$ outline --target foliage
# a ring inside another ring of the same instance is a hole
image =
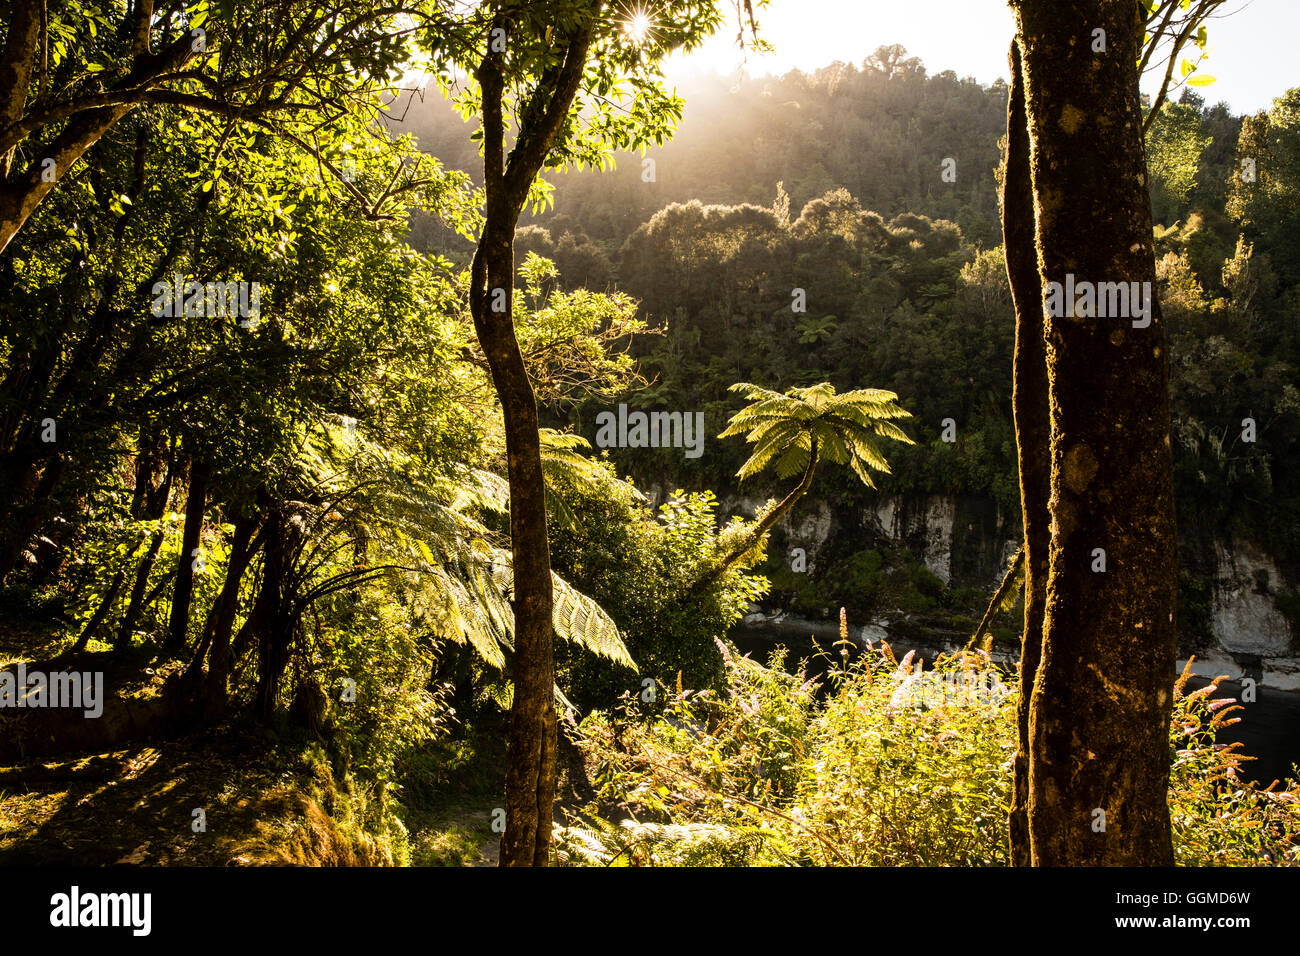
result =
[[[592,292],[583,287],[567,293],[553,287],[558,271],[554,263],[530,251],[518,270],[523,283],[515,326],[516,335],[539,402],[554,405],[569,405],[585,397],[616,395],[646,384],[626,347],[632,337],[648,333],[644,322],[636,317],[636,304],[627,294]],[[486,370],[487,364],[480,351],[474,349],[473,360]]]
[[[820,689],[803,666],[784,672],[784,649],[775,653],[766,667],[728,650],[723,691],[677,690],[659,715],[650,715],[634,698],[585,719],[574,731],[596,773],[599,796],[557,835],[556,861],[584,865],[1008,865],[1006,815],[1010,797],[1010,764],[1014,753],[1017,680],[980,653],[941,657],[928,669],[911,653],[897,661],[887,644],[869,645],[852,659],[843,623],[841,653]],[[1174,756],[1169,796],[1179,863],[1194,865],[1300,865],[1300,783],[1263,790],[1240,779],[1238,746],[1216,742],[1217,731],[1233,722],[1228,700],[1210,701],[1219,683],[1185,694],[1186,672],[1175,687]]]
[[[600,472],[585,481],[560,480],[553,487],[556,508],[560,502],[576,517],[573,525],[556,530],[551,557],[556,571],[592,597],[616,622],[637,669],[636,674],[610,667],[604,662],[557,647],[557,678],[575,703],[585,709],[609,705],[622,691],[634,687],[640,692],[646,678],[660,688],[671,686],[679,674],[693,686],[714,686],[722,675],[722,660],[712,639],[724,633],[766,589],[766,580],[745,571],[743,562],[710,587],[684,600],[685,592],[717,540],[716,500],[711,493],[675,493],[654,509],[631,484],[617,480],[609,463],[598,460]]]
[[[1247,718],[1229,715],[1246,709],[1233,698],[1215,697],[1225,676],[1217,677],[1197,691],[1185,691],[1193,663],[1190,659],[1175,685],[1175,705],[1170,738],[1175,751],[1171,769],[1170,806],[1178,864],[1191,866],[1300,865],[1300,786],[1295,779],[1263,788],[1242,778],[1241,770],[1250,757],[1241,752],[1242,744],[1218,742],[1219,731]]]
[[[476,111],[489,17],[507,21],[506,119],[513,135],[529,120],[530,91],[554,66],[553,23],[586,16],[590,4],[504,2],[462,10],[439,1],[368,7],[231,0],[157,9],[138,50],[130,6],[64,0],[48,3],[49,69],[32,70],[3,167],[3,199],[107,97],[130,107],[79,154],[0,253],[0,566],[7,660],[74,646],[142,666],[143,694],[160,695],[165,672],[212,683],[223,716],[239,720],[264,699],[270,725],[311,739],[312,794],[266,805],[284,827],[248,858],[304,862],[402,861],[408,852],[395,807],[464,721],[507,703],[513,639],[505,442],[483,355],[471,345],[462,267],[482,221],[476,140],[447,114]],[[877,654],[837,663],[826,686],[743,660],[715,643],[773,585],[790,608],[816,615],[845,602],[854,616],[979,613],[979,589],[946,587],[914,556],[875,540],[833,543],[806,577],[787,571],[780,528],[705,589],[689,593],[709,557],[747,540],[762,519],[718,524],[735,472],[797,474],[816,434],[819,456],[853,468],[824,475],[826,497],[847,514],[876,509],[881,437],[907,440],[892,422],[911,413],[918,442],[892,455],[888,493],[981,496],[1018,513],[1009,387],[1013,335],[993,182],[1007,89],[927,72],[899,46],[807,74],[692,82],[685,101],[663,81],[663,55],[695,45],[723,20],[725,5],[685,0],[661,5],[638,38],[616,14],[600,19],[580,91],[529,195],[536,214],[515,239],[521,286],[515,331],[540,402],[554,575],[559,690],[583,711],[595,707],[582,732],[607,765],[606,791],[640,819],[568,830],[560,853],[587,862],[1001,862],[1010,699],[993,713],[890,705],[914,670]],[[1300,93],[1245,121],[1190,94],[1153,110],[1149,149],[1163,307],[1170,338],[1180,528],[1243,532],[1264,542],[1287,573],[1300,553],[1297,216]],[[1239,782],[1233,750],[1212,744],[1227,711],[1180,694],[1171,803],[1186,862],[1294,862],[1294,791],[1265,795]],[[757,439],[751,452],[721,442],[699,461],[619,450],[594,459],[581,433],[593,401],[619,396],[637,408],[697,409]],[[180,281],[258,283],[257,315],[158,310],[159,284]],[[1203,637],[1214,602],[1202,574],[1183,578],[1183,627]],[[177,572],[200,557],[181,647],[162,646],[178,603]],[[451,92],[455,105],[398,88],[415,58]],[[1294,581],[1272,587],[1283,613],[1297,618]],[[941,161],[960,156],[959,187],[939,186]],[[987,665],[970,658],[937,664],[939,675]],[[200,555],[182,553],[186,523],[195,523]],[[660,182],[642,181],[640,158],[659,160]],[[757,403],[737,413],[737,380],[772,383],[740,387]],[[200,27],[208,47],[187,52],[181,42]],[[468,858],[472,832],[445,854]],[[0,13],[6,31],[30,4]]]
[[[1171,103],[1166,105],[1150,128],[1147,158],[1149,175],[1153,181],[1153,192],[1163,189],[1175,203],[1186,202],[1196,184],[1196,178],[1202,152],[1212,143],[1212,137],[1204,134],[1200,109],[1188,103]],[[1157,221],[1161,220],[1169,205],[1161,206],[1161,198],[1157,195],[1153,203]]]
[[[705,204],[768,205],[780,180],[788,214],[796,218],[806,204],[841,186],[887,218],[907,212],[959,222],[988,247],[998,243],[997,195],[991,172],[998,162],[997,138],[1005,128],[1006,84],[1000,81],[989,87],[947,71],[929,76],[919,60],[905,57],[891,68],[872,62],[834,63],[812,71],[792,70],[780,76],[703,76],[683,79],[676,91],[685,104],[680,125],[669,144],[648,146],[644,156],[657,161],[657,182],[642,182],[642,156],[621,147],[613,155],[618,167],[605,173],[569,171],[554,177],[554,209],[524,219],[546,228],[557,243],[566,231],[613,257],[633,231],[663,207],[698,200]],[[427,149],[450,168],[468,170],[477,166],[474,144],[449,105],[433,97],[412,101],[405,120]],[[961,157],[959,190],[934,188],[944,157]],[[752,144],[739,155],[731,144]]]
[[[747,383],[735,383],[730,390],[741,393],[751,404],[734,415],[719,438],[748,433],[745,439],[756,447],[737,475],[743,480],[771,465],[780,479],[801,473],[816,459],[849,466],[865,485],[873,489],[872,470],[890,474],[878,437],[913,444],[912,440],[891,419],[911,417],[910,413],[898,406],[896,394],[877,389],[862,389],[838,395],[828,382],[806,388],[794,388],[784,395]]]
[[[617,806],[637,826],[677,827],[690,834],[703,827],[714,845],[747,849],[740,861],[747,865],[986,865],[1006,863],[1005,809],[1009,796],[1009,762],[1014,749],[1014,696],[998,693],[1001,677],[982,657],[938,661],[923,685],[920,662],[895,660],[886,644],[832,664],[821,702],[816,682],[800,667],[790,675],[781,670],[784,651],[778,651],[765,667],[730,650],[727,656],[727,685],[723,693],[683,691],[673,696],[662,718],[648,722],[625,710],[591,716],[579,728],[579,741],[599,769],[600,800]],[[646,841],[635,828],[624,827],[616,842],[611,831],[596,833],[610,858],[622,853],[641,865],[678,865],[686,862],[673,843]],[[967,700],[943,699],[943,690],[988,677],[991,694],[972,693]],[[727,865],[736,855],[704,858],[697,851],[691,862]],[[556,857],[571,853],[572,827],[562,837]]]

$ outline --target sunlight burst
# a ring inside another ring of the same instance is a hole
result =
[[[624,26],[624,32],[635,42],[639,44],[646,39],[652,27],[652,23],[648,15],[642,9],[636,9]]]

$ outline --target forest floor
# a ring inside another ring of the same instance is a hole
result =
[[[334,769],[344,763],[328,743],[282,720],[272,728],[244,718],[195,731],[35,757],[0,759],[0,865],[242,865],[259,864],[360,865],[402,862],[401,844],[408,846],[410,865],[496,866],[500,834],[493,830],[494,809],[503,806],[508,715],[487,704],[471,724],[409,753],[398,762],[387,813],[377,812],[374,796]],[[70,643],[64,621],[26,621],[14,616],[0,624],[0,670],[53,659]],[[583,761],[575,747],[562,740],[559,755],[561,778],[556,818],[591,799]],[[156,693],[167,667],[140,653],[123,662],[139,679],[129,681],[134,696]]]
[[[298,741],[255,726],[225,725],[178,738],[135,744],[107,752],[74,754],[16,762],[0,768],[0,865],[168,865],[217,866],[271,863],[343,864],[390,863],[390,859],[356,845],[358,835],[349,823],[352,806],[340,799],[326,770],[298,750]],[[495,866],[500,835],[492,830],[493,810],[503,803],[505,741],[504,725],[481,727],[470,738],[434,744],[419,759],[439,766],[436,780],[410,781],[420,775],[409,771],[399,792],[399,814],[409,834],[411,866]],[[562,747],[561,798],[556,812],[583,804],[590,795],[576,750]]]
[[[265,815],[265,797],[288,784],[293,776],[275,756],[272,735],[260,728],[222,727],[162,740],[123,743],[111,749],[62,753],[26,759],[7,759],[0,768],[0,865],[228,864],[258,831],[259,812]],[[68,641],[52,620],[36,623],[14,617],[0,629],[0,669],[54,658]],[[138,663],[143,683],[156,683],[154,669]]]
[[[256,732],[222,728],[173,740],[134,745],[104,753],[67,755],[18,763],[0,769],[0,864],[11,865],[168,865],[226,865],[237,860],[241,851],[267,822],[263,808],[267,795],[290,782],[291,773],[277,772],[272,761],[247,759],[250,753],[267,752],[267,739]]]
[[[420,776],[413,768],[402,777],[404,816],[410,832],[412,865],[446,865],[497,866],[500,834],[492,830],[493,812],[503,806],[508,726],[508,715],[498,714],[489,719],[482,719],[466,734],[424,750],[418,759],[437,767],[436,782],[431,788],[418,783]],[[566,813],[586,805],[594,796],[584,758],[575,746],[562,736],[558,750],[559,776],[555,812],[556,822],[563,822]]]
[[[377,813],[372,796],[333,770],[342,763],[329,744],[281,721],[274,729],[244,718],[185,734],[122,742],[109,749],[90,747],[78,751],[0,761],[0,865],[180,865],[215,866],[261,864],[356,865],[401,863],[406,843],[411,866],[496,866],[500,834],[493,830],[494,810],[503,805],[508,717],[488,706],[472,724],[410,753],[398,763],[388,813]],[[0,628],[0,669],[55,657],[65,642],[7,624]],[[557,817],[591,797],[582,758],[567,741],[560,747],[561,789]],[[162,673],[143,659],[134,663],[146,684],[160,684]]]

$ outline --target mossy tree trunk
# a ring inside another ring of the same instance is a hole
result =
[[[137,479],[137,490],[134,494],[143,498],[140,515],[155,522],[166,514],[177,469],[175,446],[155,445],[142,439],[142,464],[136,466],[147,471],[145,477]],[[114,647],[120,651],[129,647],[137,620],[145,605],[149,579],[164,540],[165,535],[161,527],[151,533],[149,545],[136,568],[135,578],[127,604],[114,639]],[[157,489],[152,485],[155,469],[161,470],[162,478]]]
[[[1009,821],[1012,862],[1018,866],[1030,865],[1028,828],[1029,732],[1029,706],[1041,655],[1049,550],[1050,429],[1043,301],[1035,242],[1034,201],[1030,171],[1030,149],[1019,46],[1013,41],[1010,58],[1012,80],[1009,105],[1007,146],[1002,195],[1004,249],[1016,317],[1013,369],[1013,410],[1016,433],[1024,538],[1024,619],[1020,676],[1022,690],[1017,710],[1018,747],[1014,762],[1012,804]]]
[[[1165,331],[1154,295],[1155,270],[1137,72],[1143,36],[1139,5],[1130,0],[1012,0],[1018,21],[1040,286],[1050,283],[1151,283],[1149,325],[1131,315],[1105,317],[1040,310],[1044,317],[1051,436],[1050,531],[1042,644],[1029,704],[1027,814],[1030,860],[1035,865],[1165,865],[1174,862],[1167,799],[1169,768],[1168,736],[1175,651],[1176,558]],[[1029,350],[1035,318],[1029,315],[1023,345]]]
[[[201,709],[205,716],[219,716],[225,713],[231,664],[231,638],[239,607],[239,592],[245,573],[262,546],[263,537],[259,532],[261,525],[261,512],[254,509],[242,510],[236,507],[229,513],[235,525],[225,579],[221,590],[209,613],[187,671],[187,676],[199,690]],[[206,675],[201,669],[206,655],[208,663]]]

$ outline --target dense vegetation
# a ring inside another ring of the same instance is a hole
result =
[[[1016,678],[978,651],[937,659],[929,669],[911,653],[898,660],[886,642],[850,656],[847,630],[821,678],[787,664],[783,648],[765,666],[747,657],[727,656],[724,692],[670,691],[660,719],[647,720],[646,706],[634,697],[584,720],[574,732],[596,767],[596,794],[558,835],[557,859],[571,865],[751,865],[990,866],[1010,863],[1004,814],[1011,793],[1007,767],[1015,750]],[[1230,698],[1214,698],[1218,682],[1187,692],[1186,672],[1177,684],[1176,715],[1170,741],[1175,754],[1170,795],[1178,863],[1197,866],[1248,865],[1261,858],[1275,865],[1300,864],[1300,793],[1294,780],[1284,789],[1240,785],[1241,745],[1215,741],[1241,708]],[[619,823],[607,819],[612,809],[626,815]]]
[[[842,390],[868,384],[893,390],[915,417],[916,447],[894,449],[890,493],[980,497],[1014,517],[1018,498],[1011,406],[1012,307],[997,225],[998,142],[1005,135],[1006,87],[926,73],[923,63],[887,47],[857,66],[839,63],[807,75],[703,80],[683,91],[689,107],[674,141],[646,153],[656,161],[656,182],[643,182],[639,155],[622,155],[617,170],[557,176],[553,210],[520,229],[517,248],[552,258],[565,288],[618,289],[640,302],[640,316],[658,336],[640,337],[630,346],[650,387],[555,410],[553,420],[594,437],[594,414],[620,400],[639,408],[699,409],[719,428],[735,405],[726,389],[739,379],[789,388],[826,379]],[[1184,577],[1180,596],[1185,638],[1203,641],[1209,625],[1204,578],[1213,572],[1213,536],[1243,535],[1277,559],[1286,579],[1267,585],[1283,607],[1292,609],[1300,535],[1300,487],[1294,483],[1300,404],[1295,384],[1300,355],[1295,197],[1300,186],[1300,90],[1283,95],[1268,113],[1242,118],[1188,90],[1164,105],[1147,136],[1161,301],[1170,329],[1177,503]],[[983,608],[975,595],[924,595],[926,571],[912,554],[889,555],[888,541],[855,551],[832,540],[825,581],[788,575],[788,562],[773,560],[766,569],[784,585],[771,600],[814,615],[846,604],[860,618],[903,608],[912,611],[956,605],[962,621]],[[698,460],[672,450],[614,451],[619,467],[648,487],[713,489],[723,500],[755,490],[735,482],[744,448],[718,441]],[[462,127],[436,101],[412,102],[405,123],[423,147],[454,165]],[[880,498],[846,476],[826,474],[816,490],[839,513],[872,509]],[[844,580],[845,567],[866,564],[921,580],[921,589],[887,585],[874,572]],[[457,246],[417,223],[411,241],[457,255]],[[993,574],[971,561],[957,584],[986,586]],[[955,183],[941,178],[946,157],[957,159]],[[884,589],[887,598],[865,603],[860,596]],[[1246,417],[1256,422],[1251,441],[1243,441]],[[1247,158],[1258,181],[1241,181]]]
[[[174,804],[127,788],[176,832],[153,847],[133,825],[92,852],[92,862],[468,863],[500,832],[502,741],[518,684],[518,450],[502,398],[501,353],[483,332],[490,287],[478,272],[490,208],[479,145],[457,115],[484,111],[481,86],[453,107],[431,88],[421,100],[396,89],[406,47],[379,28],[303,63],[228,41],[203,51],[174,90],[166,72],[80,151],[14,228],[0,257],[0,669],[105,671],[110,692],[100,723],[48,711],[0,712],[0,856],[44,862],[35,840],[73,825],[99,774],[183,782]],[[884,540],[836,537],[809,576],[790,569],[782,517],[816,497],[844,515],[875,510],[881,494],[977,496],[996,503],[1015,538],[1020,504],[1011,393],[1014,324],[997,198],[1009,88],[928,72],[899,48],[883,48],[861,63],[774,78],[702,81],[671,144],[675,102],[574,137],[544,154],[555,189],[520,179],[533,211],[515,234],[511,329],[535,404],[556,651],[554,690],[578,747],[560,753],[575,824],[558,832],[557,862],[1003,864],[1017,683],[1009,674],[989,713],[899,704],[912,661],[869,655],[836,664],[826,686],[739,657],[724,635],[759,599],[810,615],[844,609],[856,621],[900,612],[969,633],[989,600],[987,568],[941,582],[917,556]],[[1162,107],[1148,135],[1161,301],[1170,332],[1176,492],[1183,558],[1181,628],[1194,641],[1209,627],[1204,571],[1215,540],[1237,534],[1260,543],[1288,575],[1259,585],[1300,618],[1293,570],[1300,565],[1300,391],[1300,88],[1257,117],[1237,117],[1190,94]],[[1182,863],[1296,862],[1295,794],[1236,787],[1236,762],[1203,730],[1221,723],[1193,694],[1180,702],[1173,805]],[[84,105],[153,62],[106,5],[54,4],[51,73],[21,84]],[[616,406],[704,414],[706,450],[597,448],[596,415]],[[413,46],[444,81],[463,55],[439,4],[416,5],[438,28]],[[5,153],[9,189],[72,128],[54,117]],[[189,825],[192,805],[240,818],[245,838],[206,841]],[[208,21],[203,3],[154,24],[171,49]],[[718,26],[713,4],[684,4],[681,43]],[[545,33],[520,84],[554,82]],[[606,36],[596,64],[616,73],[625,55]],[[740,517],[739,493],[781,498]],[[1018,632],[1010,602],[993,633],[1007,642]],[[305,23],[334,22],[336,11],[293,9]],[[324,105],[336,113],[319,128],[302,119]],[[100,792],[95,813],[128,812]],[[634,813],[636,827],[606,822],[614,811]],[[217,751],[206,777],[189,768]]]

